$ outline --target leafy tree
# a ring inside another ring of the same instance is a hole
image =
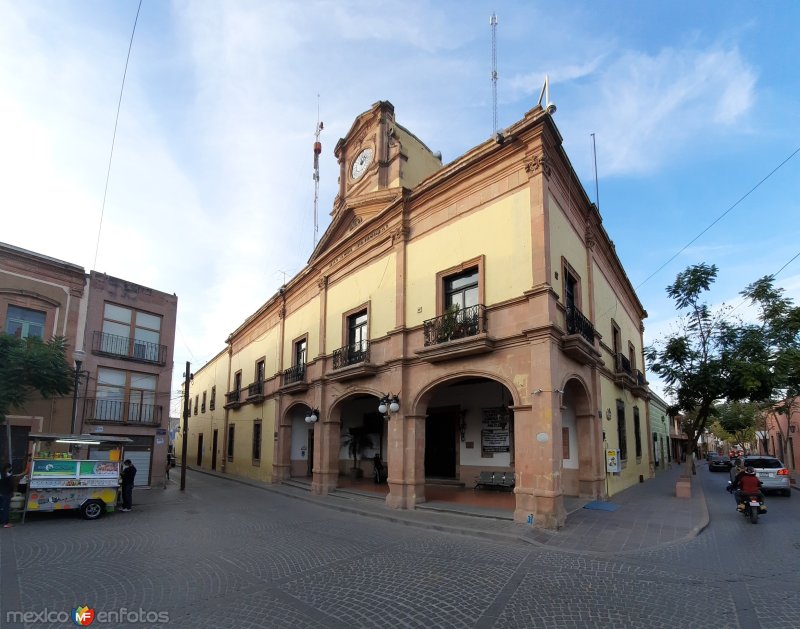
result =
[[[765,276],[748,286],[741,294],[758,308],[760,325],[759,331],[768,350],[768,358],[767,363],[772,380],[769,411],[779,414],[785,414],[791,421],[792,409],[796,411],[800,403],[800,307],[794,305],[793,300],[784,296],[784,289],[774,287],[774,276]],[[788,436],[781,422],[775,422],[785,444]],[[789,448],[787,465],[794,467],[793,454]],[[788,431],[788,420],[786,426]]]
[[[647,349],[646,354],[651,370],[664,380],[666,392],[677,401],[670,409],[671,414],[684,413],[686,420],[681,424],[688,439],[688,458],[692,473],[696,473],[693,456],[697,448],[697,442],[709,422],[717,413],[716,405],[721,401],[758,400],[768,397],[772,384],[769,370],[766,364],[767,353],[761,332],[753,326],[730,323],[727,318],[730,310],[724,308],[714,312],[701,299],[717,278],[717,266],[704,264],[690,266],[677,275],[675,282],[667,288],[667,293],[673,300],[678,310],[684,312],[678,330]]]
[[[746,445],[754,440],[756,432],[756,419],[759,413],[759,405],[752,403],[733,402],[719,405],[716,410],[719,425],[729,436],[729,441],[740,449],[744,450]]]
[[[63,337],[56,337],[46,342],[34,337],[23,339],[0,332],[0,424],[4,424],[8,413],[13,409],[22,407],[31,394],[37,392],[44,398],[72,393],[75,372],[68,364],[66,359],[67,343]]]

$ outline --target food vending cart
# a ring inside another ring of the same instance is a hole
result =
[[[124,458],[124,443],[130,443],[130,439],[123,437],[101,437],[94,435],[66,435],[33,433],[29,435],[30,464],[28,472],[29,480],[24,503],[23,522],[28,512],[48,512],[64,510],[78,510],[84,519],[93,520],[116,508],[121,462]]]

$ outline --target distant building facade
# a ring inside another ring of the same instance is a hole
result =
[[[70,433],[128,437],[133,441],[125,450],[137,468],[136,485],[162,484],[169,439],[169,406],[177,305],[177,297],[97,272],[85,273],[82,267],[9,245],[0,243],[0,315],[5,333],[25,337],[33,335],[46,340],[54,336],[65,336],[69,344],[68,361],[80,361],[80,379],[76,397],[68,396],[47,400],[33,398],[10,418],[14,457],[23,457],[28,432]]]
[[[597,208],[590,202],[570,164],[552,117],[538,106],[516,124],[447,165],[396,120],[392,104],[381,101],[359,117],[334,149],[340,165],[338,194],[333,204],[332,221],[305,268],[230,335],[225,350],[196,372],[190,387],[189,462],[226,472],[276,482],[298,476],[310,477],[313,492],[326,495],[353,466],[369,472],[376,453],[388,466],[388,507],[408,509],[425,500],[425,482],[444,479],[471,487],[482,472],[491,471],[515,484],[514,520],[556,529],[564,524],[564,495],[596,497],[615,493],[652,475],[653,442],[642,349],[644,311],[605,231]],[[607,472],[607,450],[617,450],[621,464],[616,472]]]

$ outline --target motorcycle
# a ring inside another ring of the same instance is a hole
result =
[[[757,494],[744,494],[738,490],[735,494],[737,501],[737,508],[747,520],[748,518],[752,524],[758,524],[759,514],[766,513],[763,499]],[[729,481],[727,490],[733,493],[732,485]]]

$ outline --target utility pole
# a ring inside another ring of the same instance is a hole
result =
[[[181,468],[180,491],[185,490],[185,483],[187,459],[188,439],[188,425],[190,404],[189,397],[189,390],[191,377],[190,368],[190,362],[187,360],[185,370],[183,419],[182,442],[182,457]]]

